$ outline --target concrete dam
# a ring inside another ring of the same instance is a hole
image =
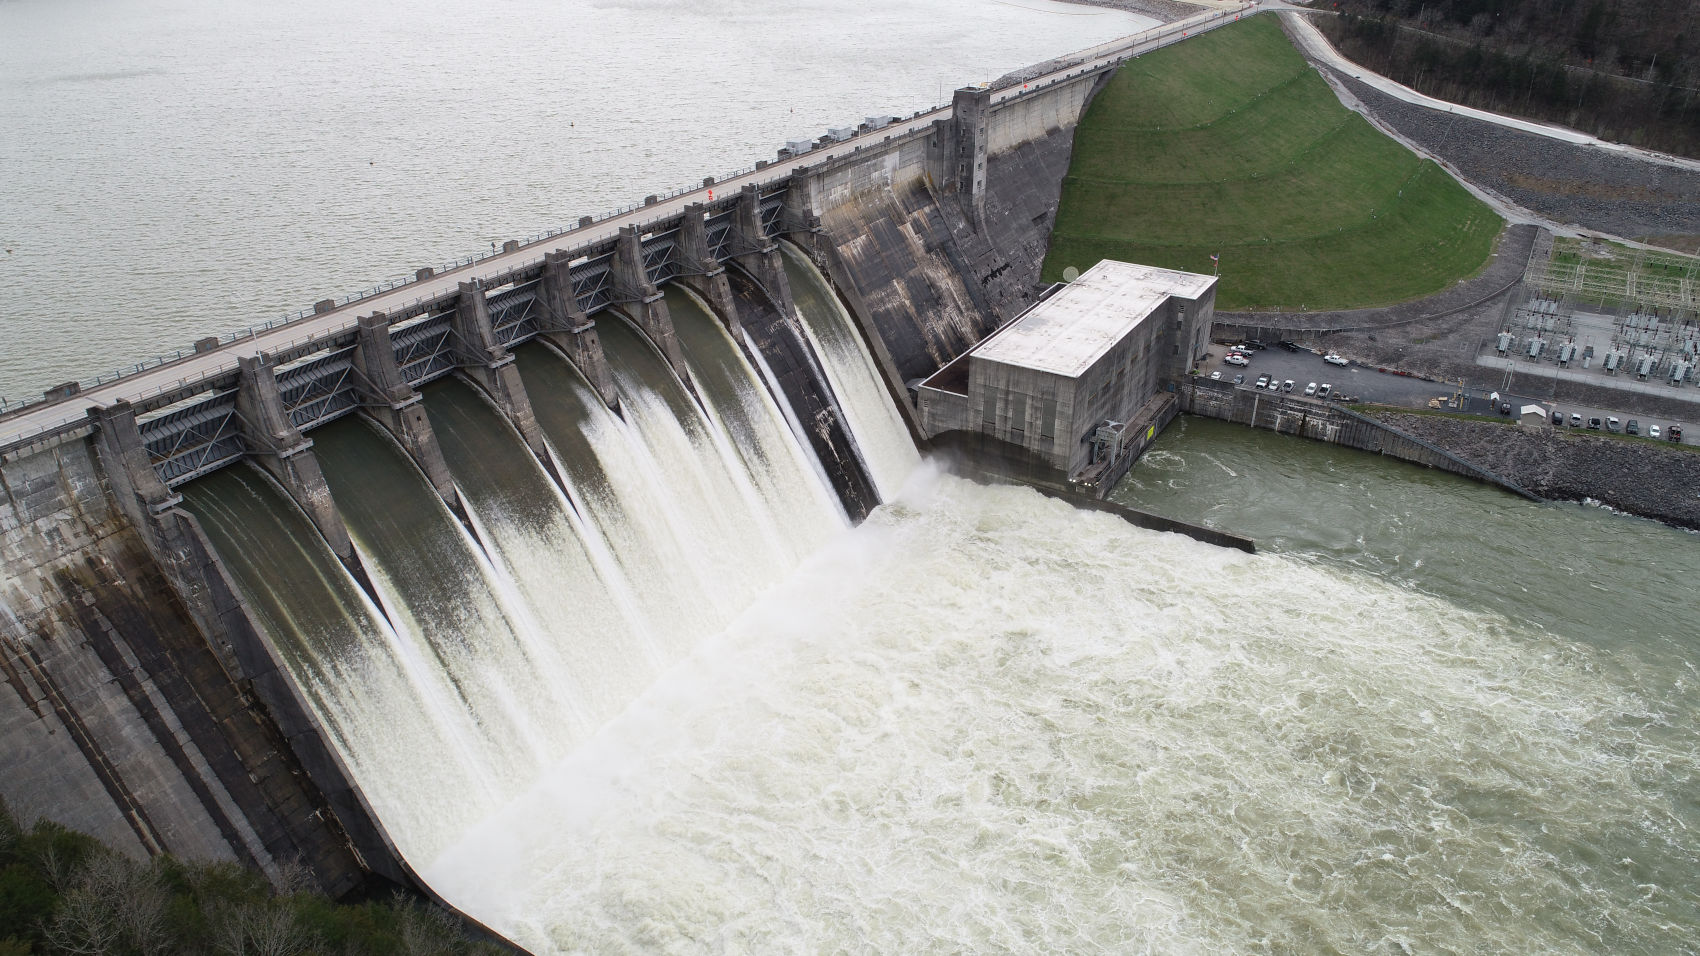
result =
[[[1097,88],[1123,59],[1241,16],[1241,11],[1205,13],[1047,67],[1025,81],[957,91],[949,109],[902,119],[881,118],[786,151],[753,172],[575,229],[370,298],[324,302],[298,321],[197,344],[194,355],[87,389],[69,385],[0,421],[1,672],[0,791],[22,817],[44,813],[128,851],[235,860],[273,874],[300,860],[332,896],[420,882],[409,861],[431,860],[538,777],[840,529],[892,498],[918,460],[919,430],[907,390],[1032,303],[1075,124]]]

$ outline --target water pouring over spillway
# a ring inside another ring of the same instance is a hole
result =
[[[670,293],[695,397],[637,330],[613,320],[600,325],[623,410],[616,416],[568,363],[534,345],[516,356],[562,482],[559,486],[476,391],[454,380],[427,387],[425,400],[467,515],[464,525],[377,430],[351,419],[315,431],[313,439],[378,596],[368,599],[289,503],[252,469],[227,469],[189,487],[187,495],[392,838],[434,889],[533,951],[1184,951],[1470,949],[1533,951],[1656,948],[1700,914],[1688,877],[1695,865],[1694,676],[1682,648],[1606,648],[1418,588],[1425,579],[1365,573],[1304,556],[1242,555],[1078,510],[1023,489],[978,486],[922,465],[853,326],[803,257],[787,262],[805,327],[885,504],[852,529],[764,371],[692,299]],[[1162,455],[1136,481],[1172,480],[1176,459]]]

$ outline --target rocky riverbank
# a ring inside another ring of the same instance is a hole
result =
[[[1700,450],[1666,443],[1523,427],[1516,425],[1440,416],[1408,414],[1385,410],[1370,413],[1378,420],[1430,443],[1548,499],[1580,502],[1588,498],[1620,510],[1691,530],[1700,530]]]

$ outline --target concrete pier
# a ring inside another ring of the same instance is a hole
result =
[[[612,266],[612,274],[616,301],[660,351],[686,388],[695,396],[695,388],[688,371],[664,297],[649,276],[636,227],[626,226],[620,230]]]
[[[565,484],[558,473],[540,428],[536,422],[529,398],[512,356],[495,338],[484,290],[479,283],[461,283],[459,300],[451,321],[461,373],[468,378],[490,398],[514,427],[552,481],[564,491]]]
[[[242,435],[248,446],[250,457],[279,483],[313,523],[331,549],[363,586],[372,589],[312,449],[312,443],[292,424],[282,402],[271,358],[264,354],[239,358],[239,382],[236,408]]]
[[[706,301],[714,314],[722,320],[735,341],[742,339],[741,323],[725,268],[713,255],[710,249],[705,223],[706,207],[699,202],[686,207],[678,232],[676,251],[680,272],[676,280]]]
[[[764,290],[787,321],[795,321],[796,311],[781,253],[776,242],[769,238],[762,223],[760,191],[747,185],[738,196],[733,223],[735,248],[732,258]]]
[[[948,181],[954,188],[964,212],[977,231],[983,231],[985,224],[985,203],[989,141],[987,120],[991,104],[992,90],[969,87],[953,92],[951,124],[954,144],[953,169]]]
[[[114,499],[138,529],[147,529],[156,516],[180,503],[182,498],[167,487],[152,467],[142,440],[134,412],[128,402],[121,401],[113,405],[91,409],[91,418],[95,426],[92,436],[112,489]]]
[[[542,338],[578,369],[595,390],[609,409],[619,414],[619,397],[593,321],[579,305],[569,267],[570,257],[563,253],[551,252],[545,254],[538,292],[538,300],[543,312],[539,320]]]
[[[359,375],[356,385],[364,410],[399,442],[452,511],[460,512],[461,502],[419,394],[402,377],[389,334],[390,323],[383,312],[360,318],[354,362]]]

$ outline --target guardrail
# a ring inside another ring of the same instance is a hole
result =
[[[1091,47],[1043,65],[1058,64],[1048,72],[1066,70],[1168,37],[1188,35],[1192,30],[1255,11],[1255,4],[1247,3],[1237,10],[1226,10],[1165,25]],[[566,226],[547,229],[520,241],[522,247],[594,227],[663,202],[752,175],[770,164],[766,160],[718,177],[707,177],[698,185],[683,186]],[[76,383],[80,392],[106,386],[118,380],[188,359],[202,353],[179,349]],[[220,347],[323,314],[310,307],[218,336]],[[417,273],[412,276],[390,279],[333,300],[333,311],[423,280]],[[434,266],[431,279],[507,254],[493,242],[491,252],[479,252]],[[0,399],[0,419],[21,414],[33,408],[66,400],[58,396],[17,400]],[[1015,80],[1007,87],[995,88],[1006,101],[1045,89],[1073,77],[1072,73],[1033,88],[1013,89]],[[902,122],[910,122],[935,113],[948,113],[953,107],[948,103],[929,109],[918,110]],[[865,135],[878,134],[888,126],[858,130],[839,144],[849,144]],[[427,299],[422,295],[401,307],[401,312],[413,308]],[[159,387],[139,397],[144,398],[181,385]],[[512,268],[520,270],[542,261],[540,256]],[[641,231],[669,217],[636,224]],[[839,153],[823,155],[821,161],[843,158]],[[815,150],[791,155],[792,160],[800,160]],[[1102,63],[1092,68],[1098,69],[1112,64]]]

